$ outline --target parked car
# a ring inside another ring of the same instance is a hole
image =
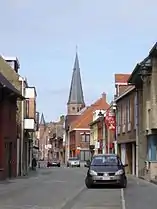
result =
[[[80,167],[80,160],[76,157],[72,157],[68,159],[67,163],[67,167]]]
[[[87,188],[90,188],[94,186],[94,185],[98,185],[103,184],[103,185],[108,184],[117,185],[123,188],[126,188],[127,186],[127,179],[124,168],[129,165],[123,165],[120,158],[117,155],[113,154],[97,154],[99,155],[94,155],[90,164],[88,167],[87,176],[86,174],[85,183]]]
[[[60,161],[57,159],[52,159],[54,160],[49,160],[47,163],[47,167],[60,167],[61,165]]]

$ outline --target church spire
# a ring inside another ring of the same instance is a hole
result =
[[[74,65],[72,79],[71,83],[69,96],[68,103],[69,104],[80,104],[84,105],[85,104],[84,99],[82,87],[82,85],[80,71],[79,63],[78,54],[76,50],[76,55]]]
[[[44,125],[45,127],[46,124],[43,113],[42,113],[40,121],[40,125]]]

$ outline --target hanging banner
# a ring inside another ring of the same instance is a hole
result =
[[[105,123],[106,125],[109,130],[114,130],[115,132],[116,126],[116,119],[115,114],[112,110],[112,113],[111,110],[109,110],[106,112]]]

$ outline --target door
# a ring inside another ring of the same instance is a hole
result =
[[[81,150],[80,153],[80,160],[82,161],[86,161],[90,159],[90,151],[88,150]]]
[[[12,142],[6,142],[5,145],[5,151],[6,165],[7,173],[7,177],[11,178],[12,176]]]
[[[8,144],[9,146],[9,150],[8,148],[9,152],[9,156],[8,169],[8,175],[10,179],[12,176],[12,142],[8,142],[10,143]]]
[[[126,145],[125,144],[121,144],[121,159],[123,164],[126,164]]]

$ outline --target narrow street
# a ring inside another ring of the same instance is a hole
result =
[[[26,178],[13,180],[6,184],[0,184],[0,209],[56,209],[102,209],[100,208],[107,209],[140,209],[138,208],[146,209],[150,208],[150,201],[151,203],[151,209],[156,209],[157,201],[156,197],[157,195],[157,189],[156,185],[148,183],[138,179],[130,177],[128,183],[128,187],[123,193],[123,190],[116,188],[96,188],[88,190],[84,185],[84,181],[85,175],[87,168],[60,168],[46,169],[40,169],[37,175]]]

